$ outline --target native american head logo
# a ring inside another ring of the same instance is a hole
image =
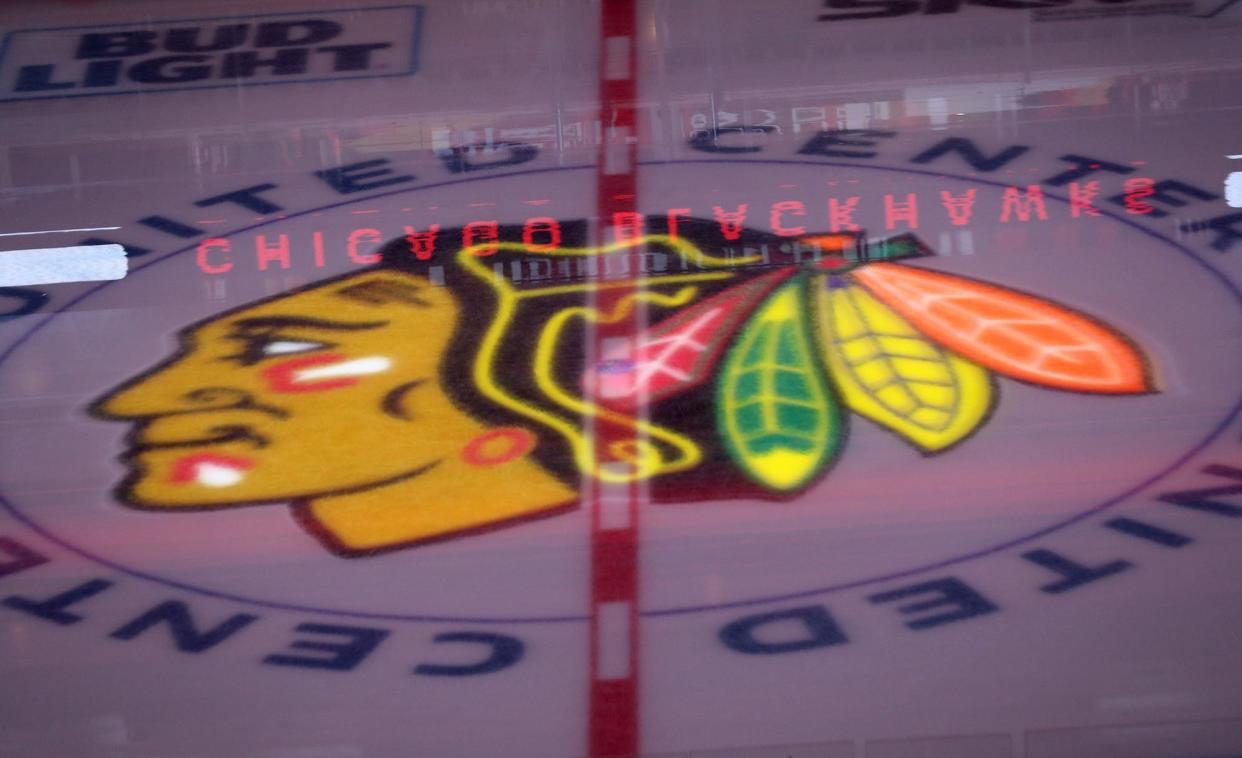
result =
[[[95,416],[132,423],[118,497],[131,507],[179,511],[287,502],[302,525],[339,556],[364,555],[511,525],[577,507],[582,481],[643,482],[652,503],[792,497],[824,478],[845,447],[851,413],[888,430],[925,455],[944,452],[980,430],[998,399],[997,376],[1063,391],[1120,396],[1154,391],[1147,359],[1125,336],[1089,315],[1015,289],[934,271],[917,263],[932,253],[910,234],[866,244],[860,235],[815,235],[795,241],[749,230],[724,242],[715,223],[682,221],[676,234],[653,234],[598,248],[585,247],[586,224],[567,224],[558,245],[523,242],[521,229],[501,227],[496,239],[470,245],[459,230],[441,233],[443,256],[427,261],[400,239],[386,245],[378,265],[217,315],[182,330],[177,354],[95,401]],[[633,317],[640,311],[648,326],[590,353],[590,330]]]

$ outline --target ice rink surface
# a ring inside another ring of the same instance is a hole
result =
[[[1223,758],[1242,754],[1242,173],[1242,7],[1233,0],[430,0],[414,2],[7,2],[0,18],[0,755],[29,757],[480,758]]]

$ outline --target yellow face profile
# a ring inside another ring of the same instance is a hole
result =
[[[784,500],[824,478],[846,445],[850,417],[860,417],[898,436],[923,455],[943,454],[967,440],[987,422],[998,397],[997,376],[1064,391],[1105,395],[1139,395],[1155,389],[1146,356],[1129,338],[1093,317],[1031,294],[906,263],[931,252],[908,234],[857,251],[854,238],[830,235],[807,238],[823,256],[760,266],[758,257],[713,257],[684,237],[651,235],[595,248],[550,247],[503,241],[457,249],[440,287],[412,269],[400,244],[384,265],[221,314],[182,331],[179,353],[96,401],[94,415],[133,423],[118,497],[134,508],[172,510],[288,502],[302,525],[338,555],[362,555],[504,526],[577,506],[576,484],[588,478],[617,485],[649,480],[657,503],[753,497]],[[684,270],[631,279],[508,280],[495,256],[570,260],[629,253],[639,247],[669,250]],[[603,339],[642,308],[650,311],[650,325]]]
[[[95,415],[135,423],[124,459],[132,470],[118,492],[129,504],[146,509],[221,507],[250,503],[296,501],[321,537],[343,551],[366,550],[431,538],[517,515],[512,510],[535,507],[528,503],[460,505],[463,475],[479,479],[479,468],[460,452],[475,440],[476,457],[512,447],[506,439],[488,439],[488,428],[455,406],[441,386],[440,363],[457,324],[460,308],[449,291],[411,274],[377,269],[222,314],[181,332],[181,350],[171,360],[133,379],[97,402]],[[514,458],[506,474],[530,480],[538,507],[564,503],[572,494],[529,462]]]
[[[438,387],[437,364],[457,318],[457,307],[443,290],[411,284],[412,277],[380,273],[325,285],[227,313],[183,332],[181,354],[103,399],[97,409],[110,417],[138,420],[130,455],[138,475],[131,485],[130,496],[137,504],[158,507],[279,500],[338,492],[414,475],[439,460],[455,433],[466,433],[463,418]],[[407,434],[413,415],[418,414],[420,434]]]

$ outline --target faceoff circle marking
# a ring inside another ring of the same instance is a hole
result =
[[[1118,504],[1175,471],[1217,439],[1242,413],[1242,395],[1205,437],[1164,468],[1121,493],[1057,523],[988,548],[880,576],[789,593],[711,604],[640,611],[642,617],[672,616],[760,605],[826,594],[908,577],[995,554],[1059,531]],[[51,542],[79,556],[132,577],[195,594],[273,609],[373,620],[442,623],[510,624],[588,622],[589,615],[514,617],[441,616],[426,614],[391,614],[317,607],[254,598],[202,587],[139,570],[94,553],[64,539],[29,516],[0,492],[0,506],[18,521]],[[642,166],[702,165],[780,165],[877,171],[928,177],[1004,189],[1006,183],[925,170],[833,162],[768,159],[703,159],[638,162]],[[395,196],[475,182],[552,173],[564,173],[596,169],[594,165],[532,169],[499,175],[445,181],[334,203],[289,214],[281,218],[249,225],[218,236],[225,238],[314,213]],[[1162,234],[1106,209],[1100,209],[1101,215],[1141,233],[1169,247],[1199,266],[1219,282],[1242,311],[1242,289],[1193,251]],[[24,333],[0,356],[0,367],[58,316],[116,282],[107,282],[91,288],[71,300]],[[196,249],[197,242],[131,268],[131,275]],[[1045,199],[1069,205],[1068,198],[1046,193]]]

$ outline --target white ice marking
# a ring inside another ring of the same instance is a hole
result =
[[[600,603],[596,608],[597,628],[597,680],[611,680],[626,679],[630,677],[630,603],[626,601]]]
[[[609,127],[604,153],[604,175],[619,175],[631,173],[630,153],[631,131],[628,127]]]
[[[116,280],[124,278],[127,273],[127,260],[123,246],[117,244],[104,244],[0,252],[0,287],[95,281]]]
[[[1242,208],[1242,172],[1231,172],[1226,178],[1224,185],[1226,200],[1226,204],[1231,207],[1238,208]]]
[[[597,392],[601,398],[616,398],[634,393],[632,371],[601,372],[597,365],[594,374]],[[605,361],[632,361],[632,353],[629,339],[622,337],[611,337],[602,339],[601,352],[606,356]]]
[[[631,528],[630,482],[599,482],[598,502],[599,506],[599,530],[623,530]],[[630,464],[619,462],[607,462],[599,464],[604,471],[619,477],[630,472]]]
[[[117,226],[111,226],[109,227],[77,228],[71,229],[47,230],[43,230],[19,232],[0,233],[0,237],[17,236],[25,236],[55,233],[67,233],[93,231],[101,231],[116,230],[123,227]]]
[[[605,80],[625,80],[630,78],[629,67],[631,40],[630,36],[612,36],[605,39],[605,55],[604,76]]]

